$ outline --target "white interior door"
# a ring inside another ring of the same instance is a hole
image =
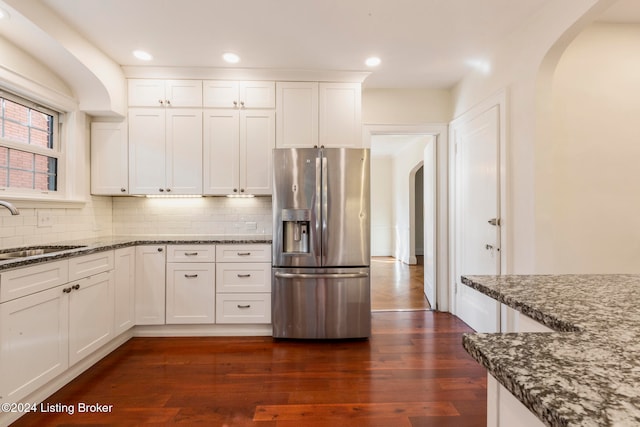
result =
[[[455,275],[457,294],[456,314],[475,330],[483,332],[498,332],[500,327],[499,304],[494,300],[461,284],[460,279],[462,275],[498,275],[500,270],[499,184],[499,107],[496,105],[454,127],[455,161]]]
[[[437,140],[434,136],[427,144],[424,150],[424,164],[423,168],[424,190],[424,207],[423,211],[424,219],[424,292],[425,296],[429,302],[431,308],[436,309],[436,232],[437,228],[436,207],[436,188],[436,144]]]

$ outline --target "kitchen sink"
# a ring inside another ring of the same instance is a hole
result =
[[[0,253],[0,260],[5,260],[22,258],[53,253],[74,249],[86,247],[82,245],[70,245],[68,246],[56,246],[34,247],[28,249],[20,250],[16,250],[8,252],[4,252]]]

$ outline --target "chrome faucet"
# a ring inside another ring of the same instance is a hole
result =
[[[20,213],[18,209],[11,203],[6,201],[0,200],[0,206],[4,206],[6,208],[10,211],[12,215],[19,215]]]

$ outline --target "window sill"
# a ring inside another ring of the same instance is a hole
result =
[[[0,191],[0,200],[8,201],[15,205],[19,209],[42,208],[81,208],[85,206],[87,202],[86,200],[78,199],[72,199],[54,198],[48,199],[40,197],[35,197],[15,195],[3,194]]]

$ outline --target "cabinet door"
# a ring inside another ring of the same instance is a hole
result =
[[[215,278],[214,274],[215,264],[211,263],[167,263],[167,293],[166,324],[206,324],[215,323]]]
[[[280,148],[311,147],[318,145],[318,82],[276,82],[276,146]]]
[[[220,195],[233,194],[239,190],[239,112],[235,110],[204,110],[204,144],[203,148],[204,154],[204,195]]]
[[[202,194],[202,109],[166,109],[166,185],[165,192],[172,194]]]
[[[357,83],[319,83],[319,145],[327,147],[362,147],[361,109],[361,85]]]
[[[113,271],[101,273],[78,281],[68,283],[73,288],[69,294],[69,366],[73,365],[105,344],[113,337],[114,310],[113,287]]]
[[[240,108],[255,109],[271,109],[275,108],[275,82],[269,81],[244,81],[239,83],[239,92]]]
[[[128,79],[128,107],[159,107],[164,106],[165,98],[165,81],[156,79]]]
[[[136,258],[135,299],[135,323],[139,325],[165,324],[165,246],[136,246]]]
[[[215,108],[239,108],[239,83],[235,81],[215,80],[208,80],[203,82],[203,101],[204,107]]]
[[[20,402],[23,398],[67,369],[68,365],[68,307],[69,299],[63,291],[64,285],[1,304],[0,306],[0,402]]]
[[[275,112],[271,110],[249,110],[240,112],[240,191],[248,194],[261,195],[270,195],[272,191],[272,151],[275,146]]]
[[[135,325],[135,247],[115,249],[114,266],[114,301],[115,305],[114,316],[114,336],[121,334]]]
[[[167,80],[165,83],[165,105],[168,107],[193,107],[202,108],[202,81],[198,80]]]
[[[126,120],[121,122],[95,122],[91,124],[91,193],[95,195],[119,195],[128,194],[128,149],[127,126]]]
[[[134,108],[129,110],[129,147],[130,171],[129,175],[130,183],[130,194],[164,194],[165,184],[165,109]]]

